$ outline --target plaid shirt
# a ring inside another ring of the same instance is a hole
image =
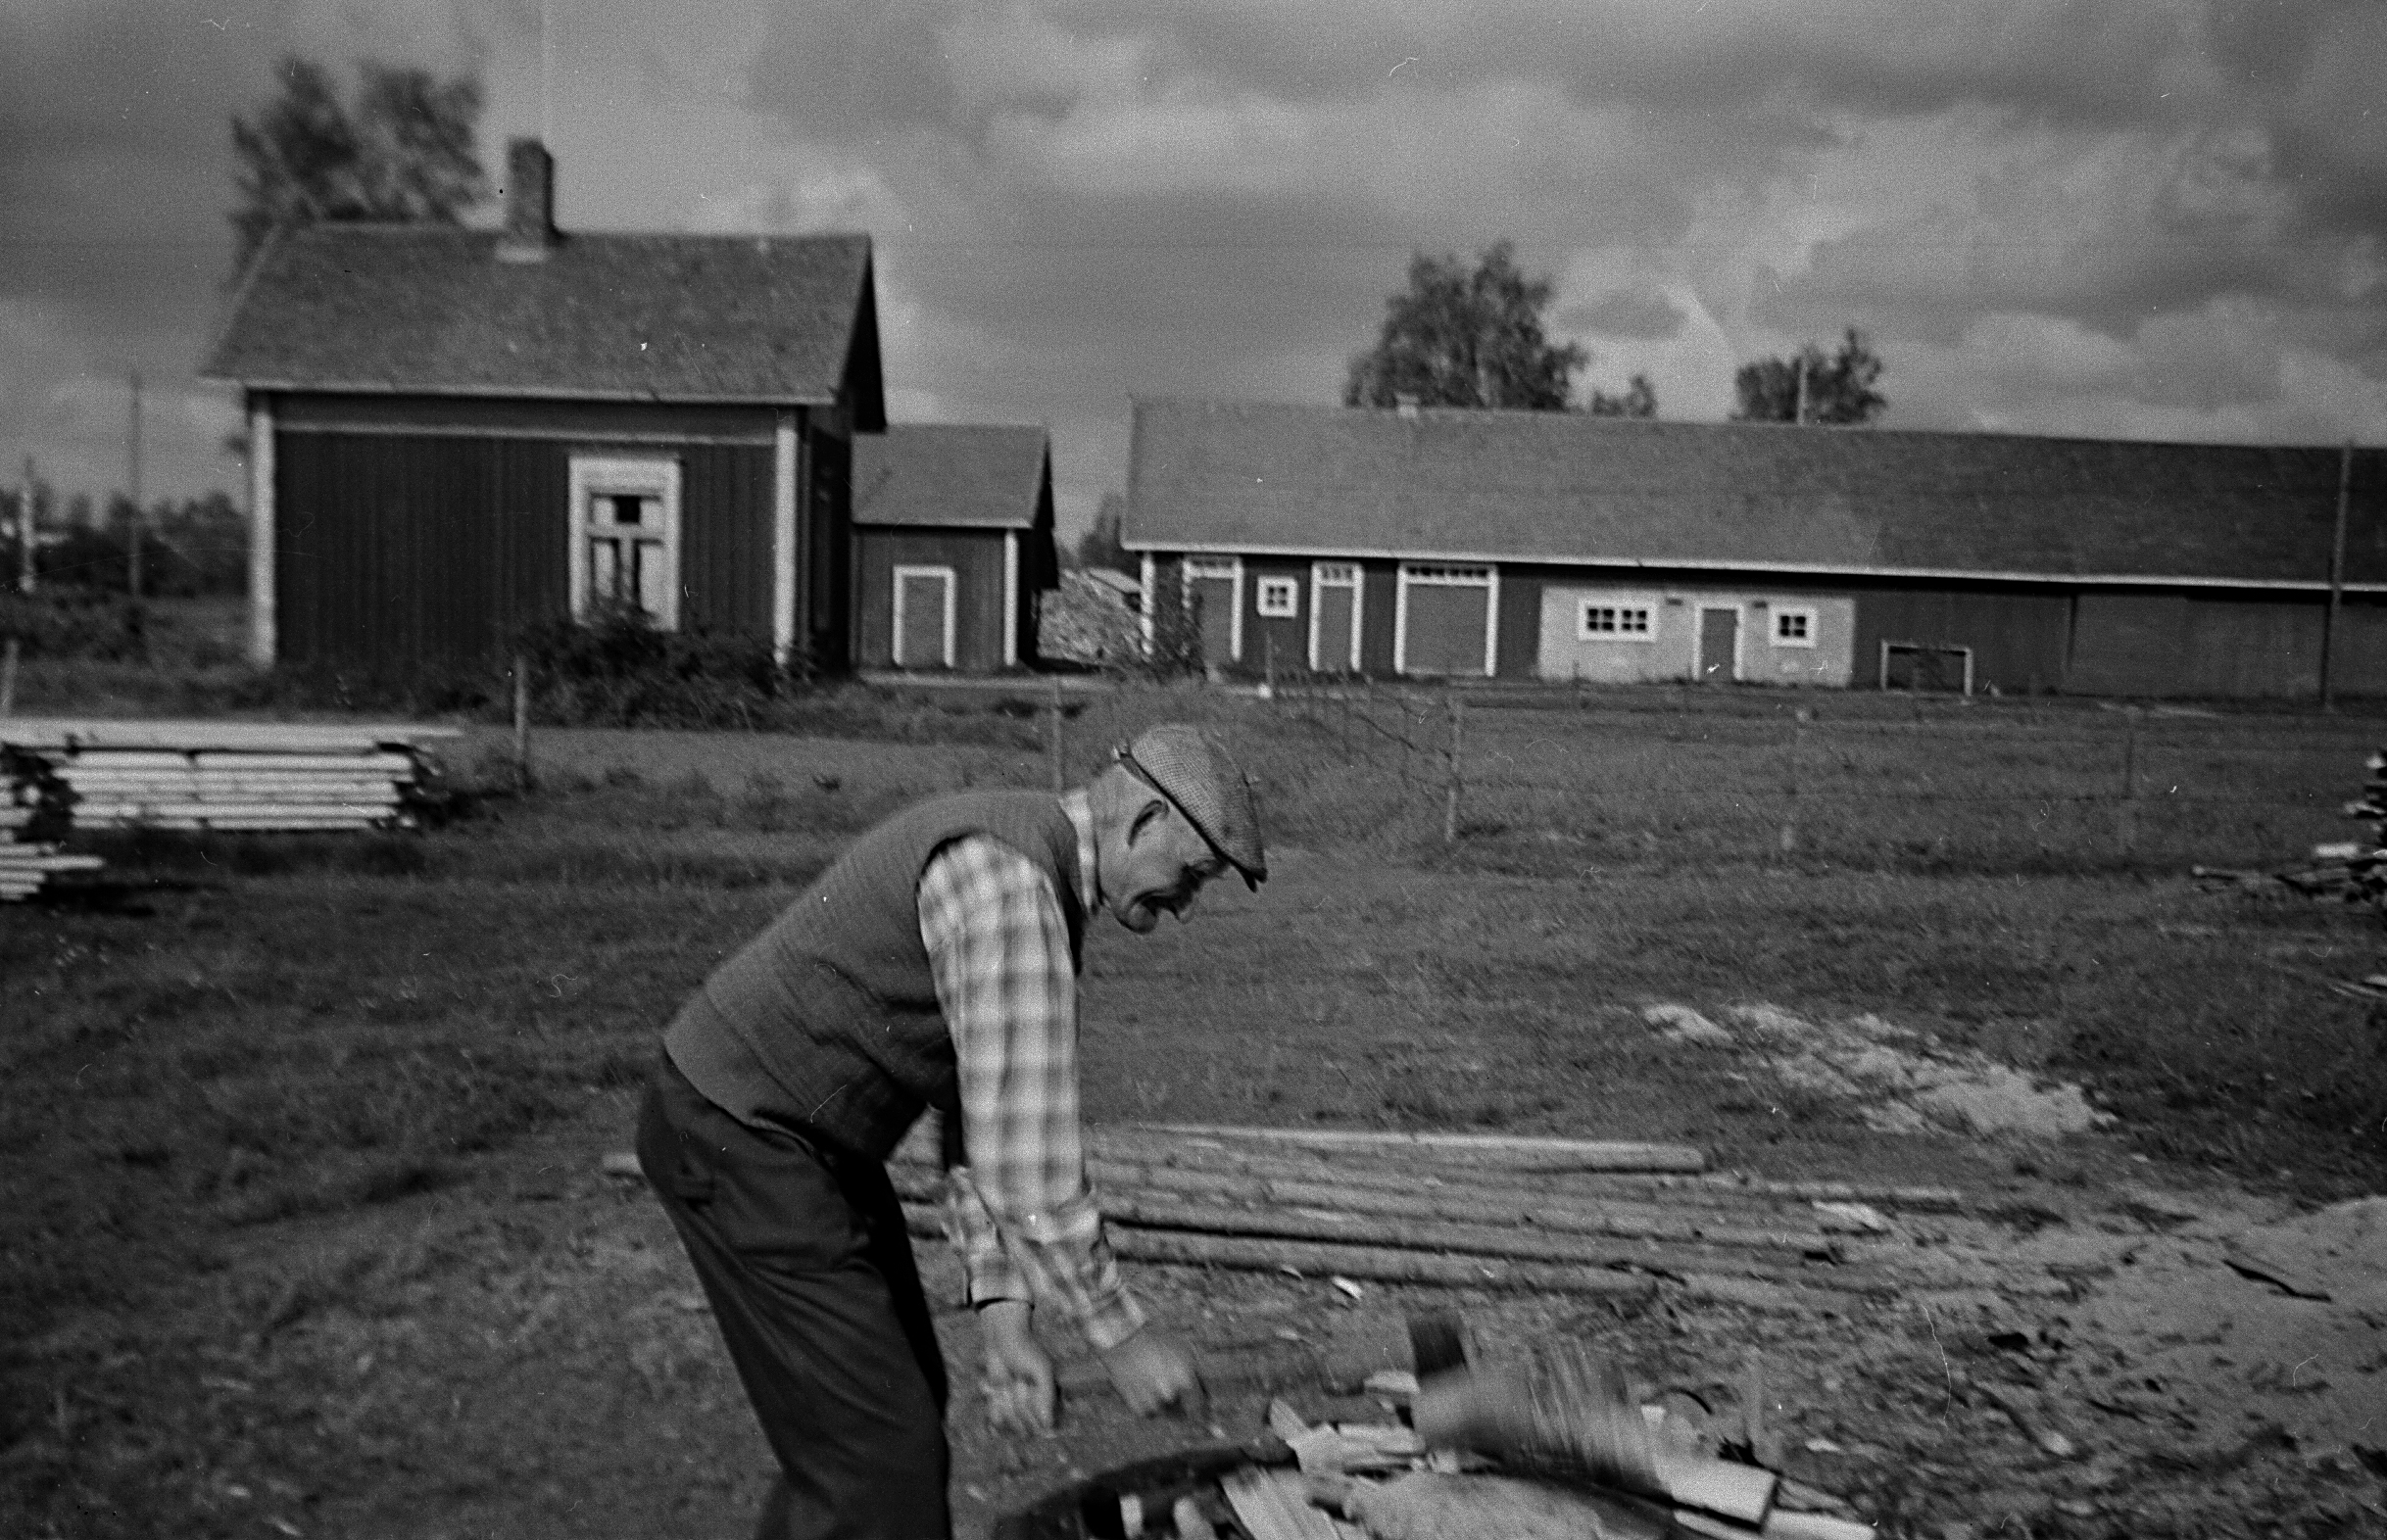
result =
[[[918,913],[939,999],[955,1048],[965,1162],[949,1173],[946,1231],[963,1257],[973,1305],[999,1299],[1031,1299],[1054,1305],[1070,1318],[1098,1352],[1118,1343],[1143,1324],[1143,1312],[1121,1282],[1087,1181],[1080,1134],[1077,1059],[1077,980],[1063,913],[1045,873],[1010,846],[983,835],[948,843],[926,864],[918,890]],[[1084,911],[1094,913],[1096,858],[1091,812],[1083,793],[1070,793],[1061,801],[1078,837],[1078,890]]]

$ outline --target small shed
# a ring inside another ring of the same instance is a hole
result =
[[[1058,584],[1049,447],[1047,430],[1036,426],[898,424],[857,441],[853,479],[855,656],[862,667],[981,673],[1032,665],[1037,659],[1038,597]]]
[[[277,232],[252,261],[202,375],[243,390],[251,447],[251,656],[392,671],[479,661],[501,652],[525,624],[583,612],[603,599],[638,604],[661,627],[748,635],[832,670],[849,664],[852,445],[885,427],[871,249],[868,237],[579,233],[555,228],[552,159],[535,139],[510,145],[503,229],[332,223]]]

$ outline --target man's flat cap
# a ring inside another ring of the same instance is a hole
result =
[[[1116,751],[1119,760],[1164,795],[1254,891],[1268,875],[1256,798],[1250,784],[1218,742],[1189,724],[1168,723],[1154,726]]]

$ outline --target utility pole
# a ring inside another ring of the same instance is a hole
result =
[[[2333,709],[2332,657],[2341,609],[2354,441],[2347,439],[2341,447],[2341,460],[2336,503],[2333,540],[2329,568],[2329,591],[2321,642],[2319,695],[2323,711]]]
[[[1796,378],[1796,390],[1794,413],[1794,424],[1803,425],[1807,419],[1808,382],[1808,354],[1803,346],[1797,358],[1795,368]]]
[[[29,453],[24,461],[24,480],[20,496],[17,525],[20,547],[20,570],[18,586],[22,594],[32,595],[36,588],[36,553],[37,533],[35,461]]]
[[[142,589],[141,549],[142,501],[141,429],[141,380],[137,369],[129,372],[129,407],[127,434],[128,476],[130,505],[127,528],[127,582],[129,599],[138,602]]]

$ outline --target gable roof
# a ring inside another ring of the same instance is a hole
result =
[[[562,234],[537,261],[501,260],[502,231],[443,227],[332,223],[282,231],[255,259],[201,375],[257,389],[828,406],[850,382],[856,420],[867,428],[882,421],[870,241],[863,235],[783,237],[602,234]]]
[[[2340,458],[2337,448],[2146,443],[1853,428],[1597,418],[1578,413],[1426,409],[1407,418],[1395,411],[1231,402],[1149,400],[1135,403],[1126,547],[1146,550],[1396,555],[1798,572],[2314,584],[2328,582]],[[2387,584],[2387,454],[2356,454],[2345,579]]]
[[[862,526],[1030,528],[1051,521],[1047,434],[1043,427],[997,425],[893,424],[884,433],[855,435],[852,473],[852,520]]]

